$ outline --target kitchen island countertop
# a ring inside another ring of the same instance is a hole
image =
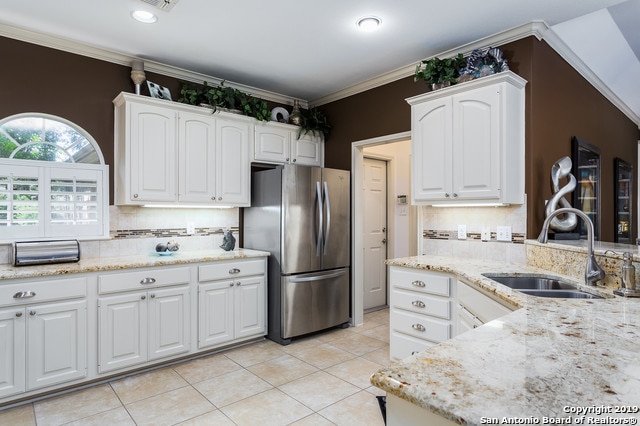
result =
[[[0,280],[33,278],[38,277],[57,276],[69,274],[119,270],[138,268],[220,261],[264,257],[269,256],[270,252],[246,249],[239,249],[231,251],[225,251],[221,249],[213,249],[197,251],[177,251],[174,255],[164,256],[151,252],[134,256],[126,256],[91,258],[72,263],[48,264],[44,265],[16,266],[9,264],[0,264]]]
[[[571,278],[531,266],[437,256],[417,256],[387,261],[387,265],[449,273],[482,290],[519,308],[511,313],[412,356],[390,364],[372,375],[370,383],[387,392],[457,423],[464,424],[486,424],[495,419],[502,421],[505,417],[522,420],[535,419],[542,425],[544,417],[574,420],[582,415],[612,424],[611,418],[625,418],[637,423],[640,412],[615,412],[618,406],[640,407],[640,299],[613,297],[608,289],[597,289],[607,297],[603,299],[556,299],[527,296],[484,277],[481,273],[501,273],[505,274],[534,273],[553,275],[574,282]],[[576,412],[581,407],[603,407],[600,415]]]

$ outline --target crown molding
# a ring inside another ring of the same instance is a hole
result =
[[[153,72],[183,80],[201,84],[205,81],[212,84],[219,84],[224,80],[226,86],[235,88],[252,95],[266,100],[286,105],[293,105],[293,98],[288,96],[225,80],[215,77],[190,71],[169,65],[149,60],[142,57],[136,57],[113,51],[93,46],[80,42],[61,37],[41,33],[5,24],[0,24],[0,36],[18,40],[99,60],[130,67],[133,59],[144,60],[144,67],[145,71]],[[302,108],[308,108],[308,100],[299,100]]]
[[[598,91],[621,111],[640,128],[640,117],[621,100],[568,46],[551,28],[545,34],[543,40],[570,65]]]
[[[497,33],[432,56],[424,59],[430,59],[434,57],[447,58],[462,53],[466,56],[475,49],[482,48],[489,46],[498,46],[530,36],[534,36],[540,41],[549,28],[543,21],[531,21],[531,22]],[[415,74],[416,62],[391,71],[376,77],[346,88],[329,95],[313,100],[309,101],[309,104],[318,106],[342,99],[407,77]]]

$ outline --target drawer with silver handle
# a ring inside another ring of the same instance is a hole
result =
[[[445,274],[436,273],[432,272],[400,267],[390,267],[390,282],[392,287],[432,294],[440,296],[451,296],[452,278]]]
[[[437,343],[442,342],[451,338],[451,325],[446,321],[438,320],[438,319],[422,315],[413,314],[394,309],[390,316],[390,326],[391,330],[410,335],[422,339],[431,341]]]
[[[256,275],[261,275],[265,273],[265,262],[263,258],[259,259],[245,260],[240,261],[224,262],[219,262],[198,266],[198,279],[200,282],[213,281],[222,279],[233,278]]]
[[[125,291],[185,284],[190,283],[191,275],[190,267],[163,268],[159,267],[137,270],[132,270],[129,272],[105,274],[99,275],[98,280],[98,288],[99,294],[107,294]]]
[[[435,296],[413,291],[408,291],[395,288],[391,290],[391,307],[402,309],[444,319],[452,319],[451,307],[452,303],[448,298]]]
[[[40,281],[28,281],[12,284],[4,284],[0,285],[0,306],[12,306],[66,299],[86,297],[87,291],[87,278],[83,277],[72,278],[66,277],[58,279],[44,279]]]

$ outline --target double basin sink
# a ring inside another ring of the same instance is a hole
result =
[[[482,275],[508,287],[526,294],[539,297],[562,298],[602,299],[600,296],[577,289],[577,287],[571,284],[555,278],[527,275],[509,276],[488,273]]]

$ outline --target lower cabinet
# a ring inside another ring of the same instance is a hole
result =
[[[266,287],[265,276],[266,270],[265,261],[263,259],[241,262],[226,262],[214,265],[200,266],[199,271],[199,287],[198,291],[199,315],[198,347],[202,349],[231,342],[236,340],[260,336],[266,334]]]

